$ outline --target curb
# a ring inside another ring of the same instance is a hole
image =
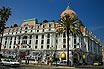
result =
[[[57,68],[62,69],[69,69],[69,68],[73,69],[74,67],[62,66],[57,66],[49,65],[45,65],[33,64],[21,64],[21,66],[39,66],[48,68],[52,68],[59,69]]]

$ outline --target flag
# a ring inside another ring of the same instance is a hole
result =
[[[16,44],[16,46],[19,46],[19,44]]]

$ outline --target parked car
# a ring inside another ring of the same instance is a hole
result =
[[[37,64],[39,62],[34,59],[29,59],[29,63]]]
[[[66,66],[67,65],[67,61],[61,61],[59,65],[62,66]]]
[[[66,66],[67,65],[67,61],[65,60],[62,61],[58,64],[61,66]],[[73,62],[71,61],[69,61],[69,66],[72,66],[73,64]]]
[[[95,61],[93,63],[94,66],[98,66],[103,65],[103,62]]]
[[[52,65],[59,65],[60,63],[58,60],[56,64],[56,62],[52,62]]]
[[[13,66],[19,66],[21,64],[19,62],[13,59],[3,59],[1,63],[1,65],[8,65],[12,67]]]

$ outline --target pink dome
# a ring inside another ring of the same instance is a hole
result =
[[[71,16],[72,16],[72,14],[76,15],[76,13],[72,10],[66,10],[62,12],[61,17],[64,17],[66,15],[64,14]]]
[[[69,6],[68,6],[65,11],[64,10],[61,14],[61,17],[64,17],[66,15],[70,16],[72,18],[76,18],[77,16],[76,12],[75,12],[72,10],[71,10]]]

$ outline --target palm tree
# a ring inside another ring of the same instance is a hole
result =
[[[61,16],[59,21],[58,24],[58,29],[57,30],[58,34],[65,32],[67,33],[67,65],[69,65],[69,33],[75,34],[77,34],[75,35],[80,34],[80,24],[82,23],[79,23],[80,21],[77,16],[78,15],[75,15],[71,14],[74,16],[67,15],[69,14],[64,13],[64,16]],[[71,9],[67,9],[65,10],[69,10]]]
[[[7,7],[9,8],[3,7],[1,8],[0,9],[0,34],[2,34],[1,38],[0,47],[0,53],[1,51],[1,47],[2,43],[3,33],[5,27],[5,23],[6,23],[8,19],[11,14],[11,8]],[[0,62],[1,60],[1,54],[0,56]]]

